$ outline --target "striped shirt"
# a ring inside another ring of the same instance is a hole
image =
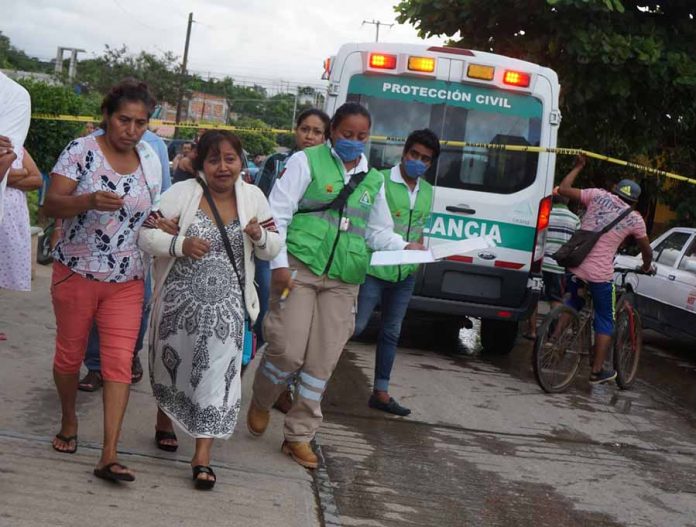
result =
[[[570,239],[573,234],[580,226],[580,221],[577,215],[571,212],[565,204],[558,203],[553,205],[549,220],[549,225],[547,233],[544,255],[542,266],[542,271],[560,274],[565,273],[565,269],[557,264],[555,260],[551,257],[556,251]]]

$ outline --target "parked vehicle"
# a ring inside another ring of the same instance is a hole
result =
[[[468,317],[482,318],[481,337],[484,353],[510,353],[517,335],[518,321],[528,317],[538,299],[541,288],[541,265],[551,205],[555,155],[476,148],[463,144],[472,142],[530,146],[555,147],[560,119],[558,100],[560,88],[556,72],[535,64],[490,53],[462,49],[400,44],[363,43],[344,45],[325,65],[325,75],[330,81],[325,109],[331,115],[343,102],[356,101],[368,108],[372,116],[372,135],[366,153],[371,166],[380,169],[398,164],[406,137],[413,130],[428,127],[437,133],[443,142],[441,157],[425,177],[434,185],[433,215],[424,241],[428,246],[490,234],[498,246],[474,255],[453,256],[444,261],[421,267],[408,313],[429,324],[431,332],[443,341],[455,342]]]
[[[634,275],[627,280],[627,287],[635,296],[635,303],[640,311],[644,326],[669,335],[678,335],[696,337],[696,228],[674,228],[666,232],[651,243],[657,272],[654,276]],[[616,266],[627,267],[634,266],[641,262],[640,256],[618,255],[615,261]]]

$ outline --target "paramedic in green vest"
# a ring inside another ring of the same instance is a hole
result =
[[[373,392],[368,402],[369,407],[401,416],[409,415],[411,411],[397,403],[389,394],[389,383],[403,321],[413,292],[418,265],[370,267],[365,282],[360,286],[355,334],[359,335],[365,328],[376,306],[380,305],[381,321],[376,352]],[[387,200],[395,226],[395,232],[403,236],[408,242],[423,242],[423,231],[431,212],[433,188],[423,177],[440,154],[439,139],[430,129],[413,131],[406,140],[400,163],[389,170],[383,171]]]
[[[382,174],[369,168],[363,151],[370,134],[371,116],[364,106],[351,102],[340,106],[330,122],[330,141],[295,154],[288,160],[284,172],[274,186],[270,196],[271,208],[279,231],[286,240],[286,248],[271,263],[272,274],[270,307],[264,321],[264,334],[267,345],[254,380],[252,398],[247,416],[247,425],[251,435],[260,436],[267,429],[272,405],[285,389],[289,378],[297,373],[297,388],[292,406],[285,417],[283,452],[306,468],[316,468],[319,461],[309,445],[322,421],[321,399],[345,344],[354,332],[357,295],[369,266],[370,250],[425,249],[420,243],[406,241],[396,233],[387,202]],[[359,181],[343,206],[336,208],[335,200],[344,187],[349,187]]]

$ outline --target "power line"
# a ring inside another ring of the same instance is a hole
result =
[[[214,78],[219,80],[226,77],[231,78],[237,83],[242,84],[242,83],[253,84],[261,86],[271,86],[276,87],[286,85],[287,89],[292,89],[292,87],[309,87],[325,89],[328,84],[314,83],[308,81],[294,80],[288,80],[280,78],[262,77],[243,75],[236,74],[232,72],[220,72],[205,70],[188,69],[189,72],[210,78]]]
[[[380,26],[384,25],[390,28],[394,26],[394,24],[387,24],[383,22],[379,21],[375,21],[374,19],[371,21],[366,21],[364,20],[361,25],[362,26],[366,24],[371,25],[375,25],[376,27],[376,35],[375,42],[379,42],[379,34]]]
[[[145,24],[140,21],[140,16],[129,11],[124,8],[117,0],[113,0],[114,4],[124,13],[129,16],[129,20],[136,23],[141,26],[151,30],[160,32],[167,31],[171,31],[180,27],[178,26],[172,26],[165,28],[159,28],[155,27]]]

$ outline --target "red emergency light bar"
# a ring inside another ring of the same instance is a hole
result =
[[[510,70],[506,70],[504,73],[503,82],[508,85],[520,87],[529,87],[531,78],[528,73]]]
[[[373,68],[382,69],[396,69],[397,61],[397,55],[375,53],[371,53],[369,57],[369,66]]]

